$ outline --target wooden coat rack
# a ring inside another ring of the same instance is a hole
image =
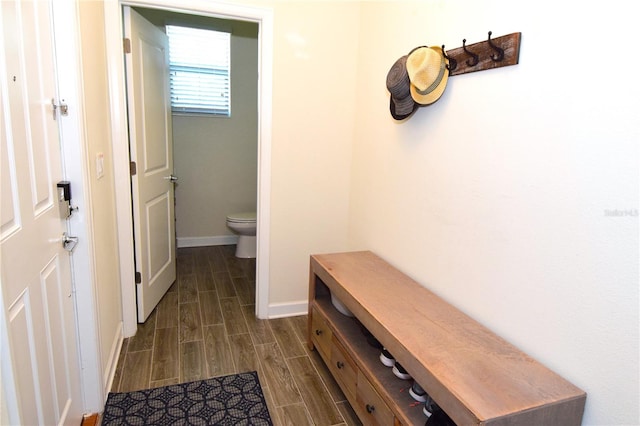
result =
[[[487,40],[469,45],[466,45],[466,39],[463,40],[463,46],[446,51],[446,56],[449,60],[449,75],[453,76],[461,74],[485,70],[518,64],[521,35],[520,32],[505,35],[494,39],[490,38],[493,32],[489,31]],[[442,49],[445,53],[445,47],[443,44]]]

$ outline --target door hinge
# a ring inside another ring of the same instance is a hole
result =
[[[131,53],[131,42],[129,38],[125,38],[124,37],[123,42],[124,53],[127,54]]]
[[[136,162],[132,161],[130,163],[130,175],[133,176],[137,174],[137,167]]]
[[[142,281],[141,273],[139,272],[135,272],[135,282],[136,284],[140,284]]]

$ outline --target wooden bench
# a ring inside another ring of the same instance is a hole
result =
[[[422,411],[422,404],[416,404],[407,392],[412,382],[399,379],[379,361],[380,350],[369,344],[363,330],[363,326],[375,337],[458,425],[477,425],[568,426],[581,424],[586,397],[586,393],[556,374],[369,251],[313,255],[310,260],[308,343],[310,349],[317,349],[356,412],[364,424],[397,425],[424,425],[427,418]],[[347,316],[337,310],[331,300],[332,293],[355,317]]]

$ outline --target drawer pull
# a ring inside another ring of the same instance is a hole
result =
[[[366,405],[366,411],[370,414],[371,414],[375,411],[375,407],[373,405],[367,404]]]
[[[338,369],[342,369],[344,367],[344,363],[340,361],[339,360],[336,364],[336,365]]]
[[[316,335],[319,336],[322,334],[322,330],[318,329],[316,329],[315,332]]]

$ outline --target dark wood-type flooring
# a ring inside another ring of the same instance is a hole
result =
[[[235,245],[178,249],[177,257],[177,280],[144,324],[140,324],[136,335],[124,341],[112,387],[113,393],[144,389],[248,371],[257,370],[274,425],[360,425],[358,419],[316,351],[309,351],[306,345],[306,316],[302,316],[268,320],[260,320],[255,317],[255,259],[239,259],[234,256]]]

